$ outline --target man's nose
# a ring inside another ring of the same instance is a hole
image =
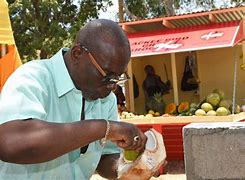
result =
[[[116,90],[117,86],[117,84],[115,83],[111,83],[113,84],[109,84],[105,87],[109,90],[112,91]]]

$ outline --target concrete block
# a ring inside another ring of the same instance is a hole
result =
[[[186,172],[187,180],[245,180],[245,122],[223,122],[221,123],[193,123],[188,125],[183,128],[184,151],[185,161],[185,168]]]

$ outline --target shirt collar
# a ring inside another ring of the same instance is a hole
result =
[[[67,93],[73,89],[75,88],[76,89],[66,67],[63,56],[62,51],[63,50],[67,51],[69,49],[65,48],[63,49],[61,49],[51,58],[52,62],[54,79],[55,79],[56,88],[58,96],[59,97],[60,97]]]

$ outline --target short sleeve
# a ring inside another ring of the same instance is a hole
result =
[[[1,93],[0,106],[0,124],[13,120],[26,119],[31,118],[44,119],[46,116],[45,106],[47,97],[47,93],[44,88],[43,84],[43,80],[31,71],[27,71],[30,69],[20,67],[16,72],[12,74],[5,84],[3,89]]]
[[[114,93],[111,93],[110,98],[110,104],[108,120],[116,121],[120,121],[117,108],[116,95],[115,97]],[[120,148],[115,145],[117,144],[115,144],[110,141],[108,141],[105,145],[104,149],[103,150],[102,154],[112,154],[119,153],[121,152]]]

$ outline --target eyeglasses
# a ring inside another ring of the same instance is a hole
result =
[[[92,63],[96,68],[102,75],[104,78],[101,80],[106,83],[111,83],[122,84],[126,82],[126,81],[130,79],[130,78],[127,72],[126,72],[119,76],[117,76],[113,74],[107,74],[101,67],[97,62],[93,56],[85,46],[80,45],[81,48],[83,49],[88,53],[89,57],[89,58]]]

